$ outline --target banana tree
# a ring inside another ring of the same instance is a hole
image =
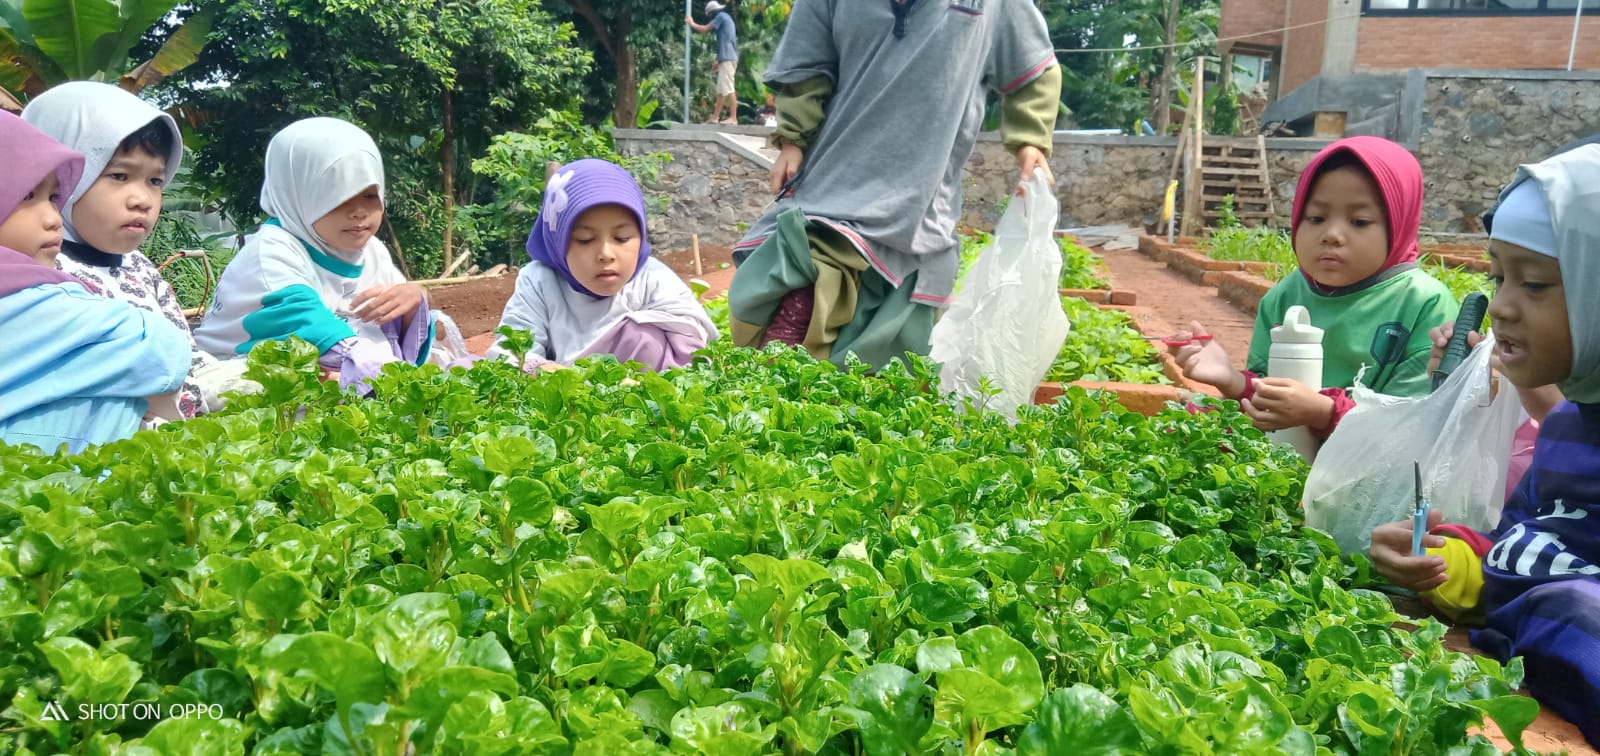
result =
[[[113,81],[136,93],[195,61],[211,33],[212,16],[208,13],[195,14],[171,33],[153,57],[135,65],[129,54],[139,40],[177,6],[179,0],[0,0],[0,87],[31,98],[58,83],[71,80]]]

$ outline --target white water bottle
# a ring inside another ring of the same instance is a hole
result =
[[[1269,353],[1267,372],[1269,376],[1295,380],[1315,390],[1320,390],[1323,385],[1323,330],[1311,325],[1309,313],[1305,307],[1296,305],[1288,309],[1282,324],[1270,330],[1272,342]],[[1279,442],[1294,447],[1309,463],[1314,461],[1318,444],[1309,428],[1302,426],[1269,433],[1270,437]]]

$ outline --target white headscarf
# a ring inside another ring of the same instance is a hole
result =
[[[1600,145],[1591,144],[1557,155],[1539,163],[1520,166],[1516,181],[1501,194],[1502,203],[1512,197],[1524,183],[1531,182],[1541,190],[1548,210],[1565,297],[1573,350],[1572,375],[1557,385],[1567,399],[1582,403],[1600,403]],[[1493,237],[1524,246],[1540,243],[1530,235],[1521,242],[1506,236],[1515,234],[1513,225],[1502,233],[1501,214],[1496,212]],[[1546,251],[1533,246],[1528,249],[1542,253]]]
[[[166,157],[164,180],[169,184],[177,173],[182,159],[181,133],[172,117],[149,103],[115,85],[95,82],[77,81],[58,85],[30,101],[21,116],[39,130],[85,156],[84,172],[63,209],[64,235],[68,240],[82,242],[71,219],[73,208],[114,157],[121,142],[153,121],[159,121],[170,130],[173,142]]]
[[[323,252],[351,264],[362,260],[363,251],[338,251],[314,233],[312,224],[373,184],[378,187],[380,198],[384,197],[384,169],[377,145],[367,133],[353,124],[336,118],[315,117],[295,122],[277,133],[270,142],[266,153],[265,174],[260,200],[262,209],[277,220],[285,230]]]

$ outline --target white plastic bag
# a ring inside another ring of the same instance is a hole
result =
[[[1518,394],[1509,381],[1494,377],[1489,365],[1494,342],[1491,332],[1436,391],[1424,397],[1395,397],[1374,392],[1357,383],[1351,393],[1356,405],[1322,447],[1306,482],[1304,500],[1306,524],[1330,533],[1345,553],[1366,552],[1374,528],[1380,524],[1408,519],[1414,510],[1415,482],[1413,460],[1421,464],[1423,494],[1432,508],[1443,511],[1445,521],[1488,532],[1497,524],[1504,502],[1505,481],[1513,437],[1522,420]]]
[[[940,387],[1013,419],[1019,406],[1030,402],[1038,384],[1061,349],[1071,326],[1059,300],[1058,284],[1063,259],[1052,233],[1059,214],[1058,202],[1042,171],[1038,171],[1024,183],[1023,196],[1013,198],[997,225],[993,244],[982,252],[970,270],[955,301],[931,331],[931,358],[942,363]],[[979,388],[984,376],[999,394],[989,398]]]

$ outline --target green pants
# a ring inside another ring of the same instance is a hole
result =
[[[896,288],[869,266],[857,248],[832,227],[808,220],[799,207],[779,215],[776,231],[739,266],[728,291],[733,341],[739,346],[758,347],[784,295],[797,288],[814,287],[814,309],[802,346],[815,358],[843,366],[849,353],[878,370],[891,359],[909,353],[927,355],[937,308],[910,300],[915,287],[915,273]]]

